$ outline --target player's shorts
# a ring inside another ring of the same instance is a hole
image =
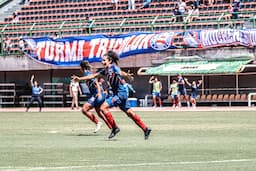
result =
[[[176,94],[171,94],[171,98],[174,99],[178,99],[178,95]]]
[[[128,98],[126,92],[120,92],[116,95],[114,95],[107,98],[106,101],[110,107],[119,107],[122,111],[126,112],[127,110],[131,108],[129,101],[128,103]]]
[[[161,97],[161,93],[159,92],[152,92],[153,97]]]
[[[97,96],[93,96],[88,99],[87,102],[88,103],[92,106],[94,107],[98,107],[102,105],[105,100],[105,94],[103,93],[101,93],[101,98],[100,98]]]
[[[183,89],[179,89],[178,92],[179,95],[185,95],[183,96],[187,95],[186,89],[185,88]]]
[[[190,96],[190,98],[197,99],[198,97],[199,96],[195,93],[191,93]]]

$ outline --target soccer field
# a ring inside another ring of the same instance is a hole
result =
[[[227,111],[223,112],[217,111],[165,111],[137,112],[141,117],[152,129],[151,136],[145,142],[143,133],[123,112],[113,112],[114,117],[121,130],[119,134],[111,140],[106,139],[110,131],[104,126],[98,133],[94,134],[93,132],[95,125],[91,122],[78,111],[74,112],[65,111],[67,112],[0,112],[0,171],[38,171],[97,171],[101,170],[108,171],[139,171],[143,170],[152,171],[168,171],[172,170],[177,171],[182,170],[197,171],[214,170],[232,171],[236,170],[247,171],[256,171],[256,115],[255,111]]]

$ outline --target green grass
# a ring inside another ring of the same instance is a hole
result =
[[[109,132],[105,125],[102,130],[96,134],[92,133],[95,127],[92,123],[79,112],[45,112],[39,113],[35,112],[23,113],[0,113],[0,170],[7,171],[71,171],[82,171],[86,170],[93,171],[99,170],[110,171],[139,171],[143,170],[152,171],[168,171],[172,170],[176,171],[183,170],[196,171],[215,170],[232,171],[236,170],[243,171],[254,171],[256,168],[256,115],[255,111],[207,112],[137,112],[141,117],[152,129],[152,134],[146,142],[144,139],[143,132],[123,113],[119,112],[113,112],[115,119],[122,131],[112,140],[107,139]]]

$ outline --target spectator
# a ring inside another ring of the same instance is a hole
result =
[[[90,27],[91,23],[92,25],[93,20],[91,20],[89,16],[86,16],[85,21],[85,32],[88,34],[90,34],[92,30]]]
[[[148,8],[151,2],[151,0],[144,0],[144,2],[142,6],[141,8],[140,6],[140,9],[144,8]]]
[[[228,12],[223,16],[223,19],[227,20],[231,20],[232,16],[233,8],[231,3],[228,8]]]
[[[10,54],[11,50],[13,46],[13,45],[10,38],[7,36],[6,37],[4,43],[4,52],[8,54]]]
[[[188,22],[191,22],[195,20],[199,19],[199,13],[200,15],[199,10],[199,8],[194,8],[196,7],[192,6],[193,11],[192,9],[192,15],[190,17],[190,21]]]
[[[170,20],[171,20],[172,23],[175,23],[177,21],[177,17],[181,16],[180,15],[180,13],[178,9],[178,6],[175,6],[172,12],[172,16]]]
[[[71,80],[71,82],[69,87],[69,91],[71,98],[72,96],[72,101],[71,108],[73,111],[74,107],[74,106],[78,109],[79,109],[78,102],[78,92],[79,92],[81,96],[82,92],[80,88],[79,83],[74,81],[75,80]]]
[[[10,22],[15,23],[19,22],[19,17],[17,13],[15,11],[12,16],[12,21]]]
[[[182,14],[180,15],[184,15],[184,14],[186,10],[186,4],[185,0],[180,0],[179,4],[178,2],[178,6],[179,12]]]
[[[118,10],[118,0],[112,0],[112,3],[113,9]]]
[[[234,0],[232,7],[233,11],[232,12],[232,19],[238,19],[239,18],[239,14],[238,14],[240,10],[240,0]]]
[[[135,8],[135,0],[128,0],[128,10],[134,10]]]
[[[21,36],[19,39],[18,46],[20,51],[20,55],[16,56],[18,57],[22,56],[24,54],[25,50],[25,43],[23,39],[22,38]]]
[[[178,22],[183,22],[183,17],[185,13],[186,9],[186,4],[185,0],[180,0],[180,2],[178,4],[178,10],[181,16],[178,17]]]
[[[216,0],[208,0],[208,5],[213,5],[215,1]]]

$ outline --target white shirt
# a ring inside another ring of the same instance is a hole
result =
[[[79,83],[77,82],[72,82],[70,83],[71,89],[73,92],[77,92],[78,91]]]

